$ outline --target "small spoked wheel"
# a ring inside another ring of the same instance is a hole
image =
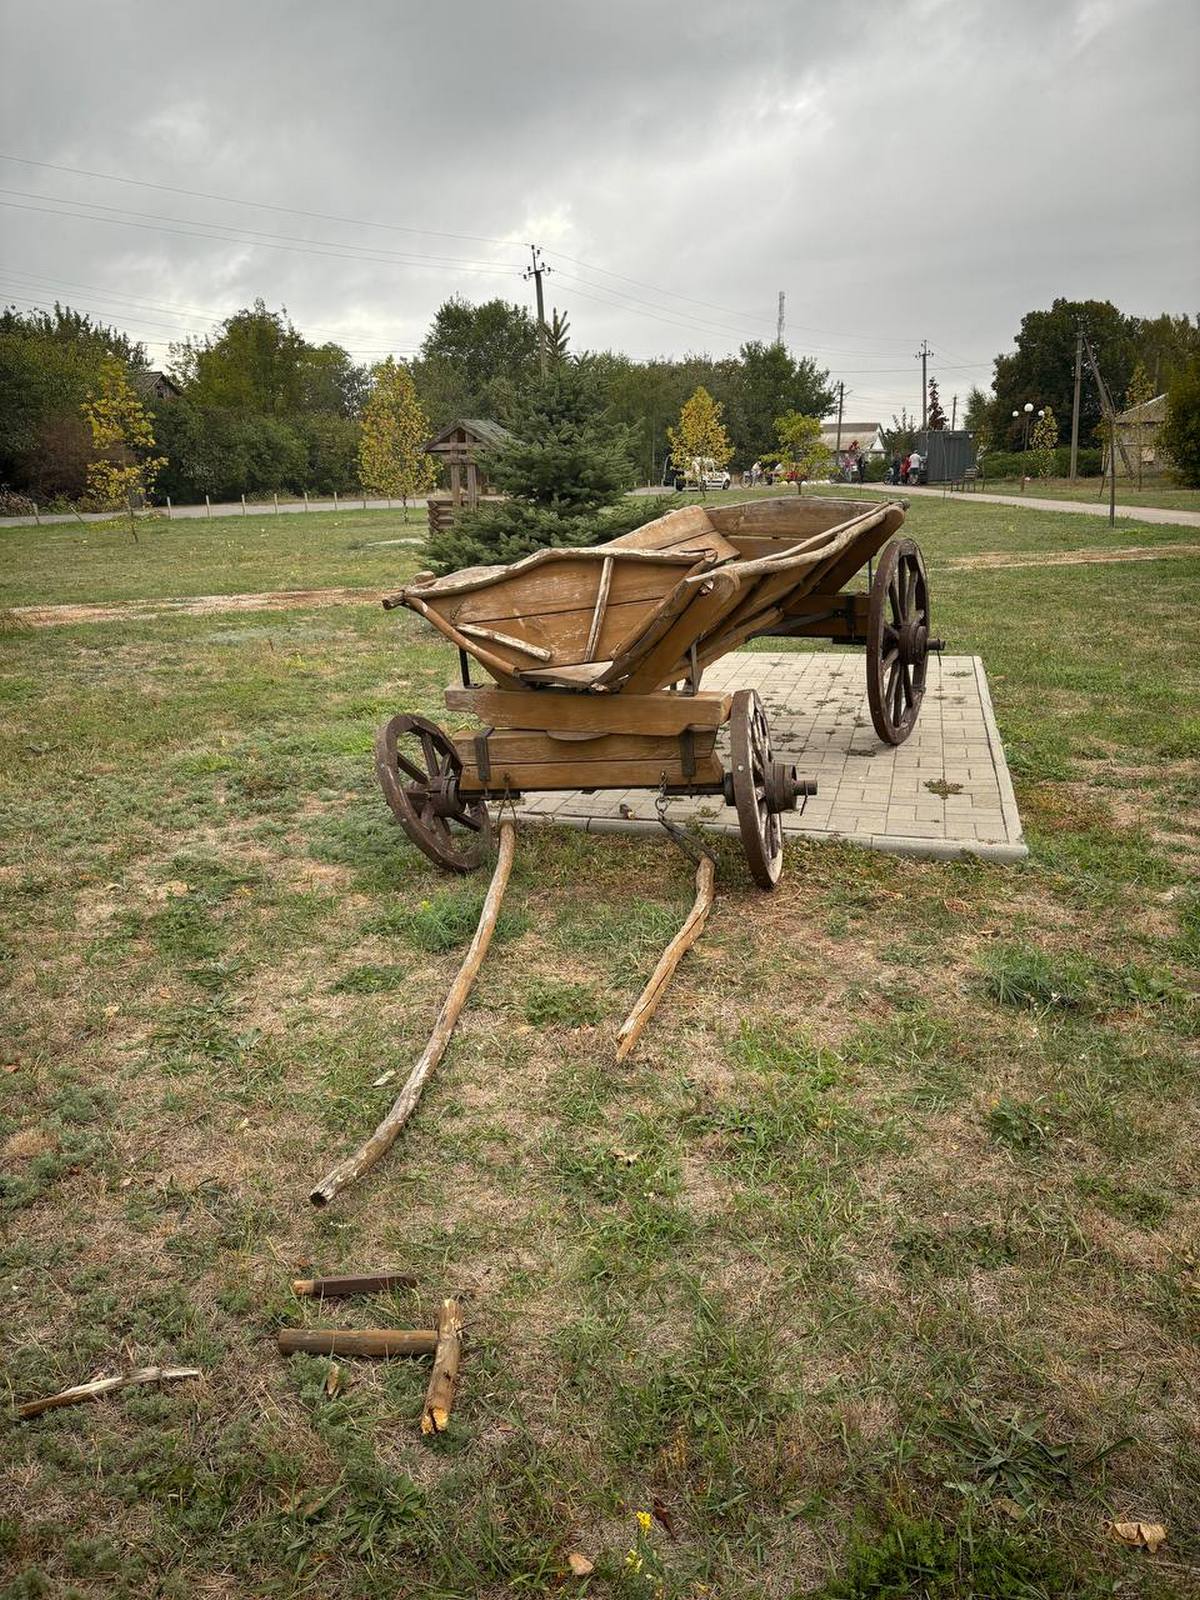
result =
[[[391,810],[412,841],[433,861],[449,871],[468,872],[481,865],[491,850],[492,826],[484,800],[463,801],[458,794],[463,764],[452,741],[436,724],[418,715],[396,715],[378,730],[375,748],[376,772]]]
[[[868,698],[873,725],[881,740],[896,746],[907,740],[916,722],[924,694],[929,648],[937,642],[930,640],[928,586],[924,564],[917,544],[909,538],[891,540],[880,556],[870,591],[866,655]]]
[[[767,717],[758,694],[752,690],[739,690],[733,697],[730,718],[731,772],[726,781],[726,801],[736,806],[742,842],[752,876],[761,887],[771,891],[779,881],[783,860],[783,842],[780,812],[794,808],[799,790],[795,767],[773,761]]]

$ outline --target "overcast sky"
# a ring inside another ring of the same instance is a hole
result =
[[[569,312],[575,348],[618,348],[638,356],[734,351],[745,338],[774,338],[778,290],[786,291],[786,341],[846,381],[848,415],[885,419],[903,403],[919,407],[919,343],[928,339],[944,402],[990,376],[992,356],[1010,346],[1022,313],[1060,296],[1108,298],[1135,314],[1200,310],[1200,98],[1196,95],[1200,0],[898,0],[862,4],[809,1],[461,0],[438,6],[406,0],[207,0],[201,5],[168,0],[0,0],[5,68],[0,124],[0,297],[21,306],[61,298],[130,329],[163,362],[170,342],[261,296],[314,339],[337,338],[363,360],[414,353],[438,304],[451,293],[533,301],[520,272],[535,241],[551,268],[546,301]]]

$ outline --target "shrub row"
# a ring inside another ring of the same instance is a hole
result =
[[[1024,475],[1034,476],[1036,472],[1036,455],[1032,450],[1027,453],[1019,452],[987,452],[980,463],[984,478],[1018,478]],[[1090,448],[1078,451],[1078,475],[1085,477],[1100,476],[1102,469],[1102,450]],[[1070,471],[1070,445],[1058,447],[1054,453],[1053,477],[1067,477]]]

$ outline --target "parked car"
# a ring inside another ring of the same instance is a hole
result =
[[[732,476],[727,469],[720,467],[712,460],[702,460],[698,458],[693,460],[685,473],[674,467],[674,486],[677,491],[693,490],[728,489],[732,482]]]

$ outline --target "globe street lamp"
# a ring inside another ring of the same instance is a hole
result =
[[[1020,410],[1014,409],[1011,415],[1014,421],[1020,419],[1023,412],[1023,437],[1022,450],[1027,451],[1030,424],[1034,407],[1032,402],[1026,402]],[[1037,412],[1039,419],[1044,418],[1045,412],[1043,408]]]

